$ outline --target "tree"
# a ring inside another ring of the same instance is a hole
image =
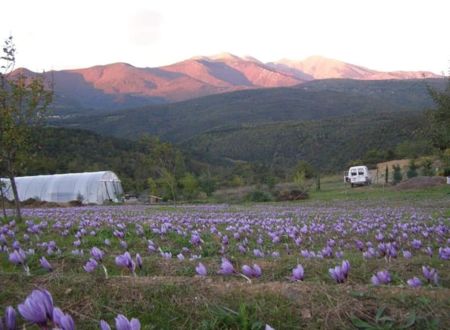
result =
[[[301,160],[297,162],[297,163],[294,170],[294,177],[297,176],[298,173],[303,173],[306,179],[310,179],[314,177],[315,175],[315,171],[313,167],[307,162],[303,160]]]
[[[191,200],[196,197],[198,193],[199,183],[195,176],[191,173],[187,173],[180,181],[181,184],[183,188],[183,194],[186,199]]]
[[[428,111],[428,115],[430,127],[429,132],[432,144],[438,149],[443,152],[450,147],[450,76],[447,81],[447,85],[444,91],[436,90],[428,86],[428,90],[437,108]]]
[[[421,165],[422,166],[421,175],[426,176],[433,176],[435,173],[433,167],[433,163],[432,159],[427,157],[422,160]]]
[[[395,184],[400,183],[403,177],[400,165],[397,164],[392,166],[393,168],[393,183]]]
[[[406,175],[407,173],[407,178],[412,178],[417,176],[418,174],[417,169],[418,171],[418,167],[414,159],[411,159],[409,163],[408,169]]]
[[[2,63],[0,73],[0,163],[10,181],[11,187],[14,197],[17,219],[21,220],[20,202],[16,185],[15,178],[22,168],[25,163],[30,160],[30,155],[34,142],[31,138],[31,133],[34,127],[42,123],[46,116],[48,106],[52,99],[52,92],[47,89],[42,78],[38,76],[32,77],[27,77],[24,75],[13,71],[15,60],[15,54],[16,50],[12,36],[6,40],[2,50],[3,56],[0,57]]]

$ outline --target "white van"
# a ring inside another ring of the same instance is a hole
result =
[[[345,179],[345,181],[350,183],[352,188],[353,187],[357,185],[367,185],[371,184],[371,178],[367,166],[354,166],[349,168],[349,170]]]

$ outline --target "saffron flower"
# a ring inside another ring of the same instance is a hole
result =
[[[47,322],[52,320],[53,316],[53,300],[51,295],[48,291],[44,290],[36,289],[38,290],[33,290],[31,294],[27,297],[23,303],[18,305],[18,309],[23,318],[29,322],[33,323],[39,326],[43,327],[47,326]]]
[[[349,272],[350,268],[350,264],[348,260],[344,260],[340,266],[339,265],[334,268],[330,268],[329,271],[330,276],[338,283],[344,283],[348,277]]]
[[[450,258],[450,247],[446,247],[444,248],[440,247],[439,250],[439,257],[444,260],[449,260]]]
[[[10,254],[9,255],[9,261],[16,265],[23,265],[25,264],[26,256],[25,252],[21,249],[17,249],[19,250],[15,250]]]
[[[53,272],[53,269],[51,265],[48,261],[43,255],[39,260],[40,262],[41,267],[42,267],[47,270],[51,272],[52,270]]]
[[[11,306],[8,306],[5,310],[5,316],[2,318],[0,318],[0,329],[11,330],[16,330],[16,313],[15,309]]]
[[[225,258],[222,258],[221,269],[220,267],[219,274],[226,275],[230,275],[234,273],[235,273],[234,267],[233,266],[229,260]]]
[[[104,256],[104,252],[98,248],[97,247],[93,247],[90,252],[92,257],[97,261],[102,262],[103,256]]]
[[[261,276],[262,275],[262,271],[260,267],[256,264],[254,264],[253,267],[251,267],[247,265],[243,265],[241,270],[244,275],[248,277],[252,277],[256,278]]]
[[[422,271],[425,278],[430,284],[433,283],[438,286],[438,282],[439,278],[436,269],[426,266],[422,266]]]
[[[89,259],[89,260],[83,267],[86,272],[92,272],[97,268],[98,264],[96,260],[92,258]]]
[[[205,266],[201,263],[199,263],[195,268],[196,271],[198,275],[202,276],[206,276],[207,274],[207,270]]]
[[[296,281],[303,281],[304,279],[304,270],[303,266],[299,264],[292,270],[292,273],[291,280]]]
[[[72,318],[69,314],[64,314],[61,310],[60,308],[56,307],[53,310],[53,324],[59,328],[63,330],[74,330],[75,328],[75,324]]]
[[[411,287],[416,288],[421,286],[422,284],[422,283],[419,278],[415,277],[412,278],[407,280],[407,284]]]
[[[142,270],[143,263],[142,256],[141,258],[140,254],[136,254],[136,263],[140,270],[141,268]]]
[[[103,320],[101,320],[100,323],[100,329],[103,330],[111,330],[111,328],[107,322]]]
[[[115,318],[116,329],[119,330],[140,330],[141,326],[141,325],[138,319],[134,318],[133,318],[129,321],[124,315],[120,314]]]
[[[136,265],[134,261],[133,261],[129,252],[128,251],[121,255],[117,256],[115,259],[116,266],[117,265],[121,267],[128,268],[135,276],[135,271]]]
[[[381,271],[379,271],[375,274],[372,276],[371,280],[372,284],[377,286],[380,285],[385,285],[390,283],[391,281],[391,276],[389,272],[385,270]]]

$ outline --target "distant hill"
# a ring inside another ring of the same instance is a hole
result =
[[[126,63],[116,63],[72,70],[52,71],[45,73],[46,79],[53,84],[55,93],[54,114],[58,116],[85,113],[102,113],[114,110],[156,104],[176,102],[216,94],[242,90],[281,87],[292,87],[312,80],[330,78],[365,80],[381,80],[392,79],[396,80],[434,78],[440,77],[430,72],[381,72],[335,60],[319,57],[311,57],[302,61],[286,60],[270,63],[264,63],[252,57],[239,57],[232,54],[225,53],[214,56],[201,56],[192,58],[170,65],[154,68],[138,68]],[[24,69],[18,69],[19,72],[29,75],[37,74]]]
[[[427,81],[419,80],[397,81],[370,81],[336,80],[313,81],[291,88],[277,88],[240,91],[204,97],[177,103],[157,105],[119,111],[103,115],[78,117],[53,122],[57,124],[69,127],[88,129],[103,134],[129,138],[136,138],[143,134],[157,135],[166,140],[177,143],[181,143],[197,135],[219,128],[239,127],[243,125],[256,125],[290,121],[315,120],[359,114],[393,113],[410,110],[420,111],[433,105],[427,91],[426,83],[435,87],[444,86],[444,80],[431,79]]]
[[[394,149],[399,143],[423,138],[424,117],[422,113],[414,112],[401,112],[395,113],[360,114],[312,121],[300,121],[255,125],[242,125],[241,127],[217,129],[197,135],[180,146],[184,149],[190,150],[194,158],[215,164],[228,164],[241,161],[262,163],[271,167],[286,168],[291,168],[300,160],[306,160],[316,168],[325,171],[334,171],[344,168],[351,159],[361,159],[370,150],[383,150]]]

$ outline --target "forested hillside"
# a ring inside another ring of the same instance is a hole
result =
[[[183,102],[119,111],[105,115],[87,116],[55,121],[55,124],[70,127],[88,129],[102,134],[135,139],[144,134],[158,135],[164,140],[180,143],[211,130],[236,127],[246,124],[267,124],[279,122],[324,119],[366,113],[371,114],[412,110],[421,111],[433,105],[432,101],[427,91],[427,84],[444,86],[444,80],[386,81],[367,81],[327,80],[307,83],[297,88],[279,88],[242,91],[205,97]]]
[[[29,175],[67,173],[90,171],[111,170],[118,174],[126,191],[140,191],[148,186],[147,178],[159,179],[163,168],[167,169],[174,177],[181,177],[192,169],[193,165],[180,150],[167,143],[161,142],[157,138],[145,137],[136,142],[112,137],[105,137],[89,131],[67,129],[63,128],[46,128],[36,130],[33,137],[38,143],[38,147],[31,160],[20,175]]]
[[[291,168],[300,160],[305,160],[321,171],[334,171],[345,168],[350,160],[362,159],[369,150],[394,150],[397,145],[403,142],[412,140],[420,141],[423,135],[424,117],[422,113],[412,112],[403,113],[361,114],[323,120],[292,122],[258,125],[243,125],[239,127],[224,129],[218,129],[198,135],[182,144],[183,148],[192,150],[195,157],[214,163],[224,163],[238,161],[260,162],[269,166],[284,168]]]

